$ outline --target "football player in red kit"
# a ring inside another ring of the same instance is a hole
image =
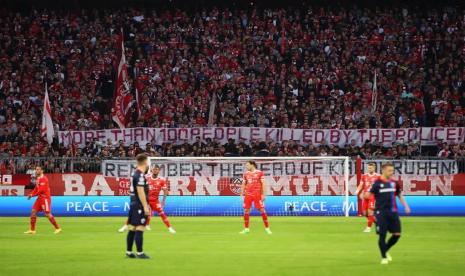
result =
[[[249,225],[250,209],[253,203],[255,208],[259,211],[263,220],[265,226],[265,230],[267,234],[272,234],[271,229],[270,231],[267,215],[264,208],[264,202],[266,195],[266,188],[264,180],[264,176],[263,172],[257,169],[257,165],[255,161],[248,161],[245,165],[247,170],[244,174],[243,178],[243,182],[241,188],[241,197],[244,197],[244,202],[243,206],[244,210],[244,230],[239,233],[242,234],[246,234],[250,232]]]
[[[168,193],[169,193],[166,179],[158,176],[160,171],[160,167],[156,165],[152,168],[151,174],[146,177],[149,187],[148,202],[150,206],[152,212],[157,212],[170,233],[175,234],[176,232],[174,228],[172,227],[168,218],[163,209],[165,204]],[[151,231],[150,223],[152,216],[148,216],[147,222],[146,229]],[[125,232],[128,228],[127,223],[119,229],[119,232]],[[160,203],[159,196],[161,191],[163,191],[163,198]]]
[[[168,188],[166,179],[158,176],[160,171],[160,167],[156,165],[152,168],[151,175],[147,179],[149,186],[149,203],[152,212],[157,212],[161,219],[168,229],[170,233],[175,234],[176,232],[171,226],[170,222],[163,209],[165,205],[166,200],[168,193]],[[147,222],[147,227],[149,231],[151,226],[149,226],[152,216],[150,216]],[[163,198],[161,203],[159,197],[161,191],[163,191]]]
[[[44,176],[42,167],[37,166],[35,170],[36,176],[36,185],[33,191],[28,195],[28,200],[33,197],[38,196],[32,208],[30,219],[30,230],[23,233],[28,234],[36,234],[36,228],[37,212],[44,212],[45,215],[53,225],[55,229],[54,233],[57,234],[61,232],[62,230],[57,223],[54,217],[51,213],[51,200],[50,189],[48,181],[48,177]]]
[[[360,194],[362,201],[362,209],[363,215],[367,217],[367,226],[363,232],[367,233],[371,232],[371,228],[375,218],[374,216],[375,200],[374,196],[367,199],[363,198],[363,194],[369,191],[372,185],[380,176],[379,174],[375,172],[376,168],[376,163],[370,162],[367,167],[367,173],[362,175],[359,187],[357,187],[356,194]]]

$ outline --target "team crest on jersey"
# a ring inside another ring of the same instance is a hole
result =
[[[142,210],[140,209],[138,209],[138,214],[141,214],[142,212]]]
[[[380,187],[383,188],[384,186],[384,184],[380,184]]]
[[[146,220],[145,218],[142,218],[141,221],[142,224],[144,224]]]
[[[237,177],[231,177],[230,180],[229,187],[232,193],[239,195],[242,183],[242,179]]]

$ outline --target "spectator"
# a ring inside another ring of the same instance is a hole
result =
[[[443,143],[442,145],[442,149],[439,151],[437,156],[443,158],[451,158],[449,157],[453,154],[452,153],[449,149],[449,145],[447,143]]]
[[[236,144],[235,143],[234,139],[230,138],[229,140],[228,138],[228,143],[226,143],[224,147],[225,149],[225,156],[237,156],[239,151]]]
[[[64,13],[52,9],[19,13],[2,9],[0,36],[0,153],[3,157],[24,156],[48,157],[58,152],[60,156],[130,157],[146,150],[135,144],[126,148],[110,140],[101,144],[94,142],[81,149],[54,144],[50,148],[40,136],[40,123],[44,86],[48,84],[53,120],[59,130],[78,130],[112,128],[116,127],[111,118],[116,64],[118,60],[115,44],[118,26],[124,26],[126,53],[131,80],[141,93],[142,118],[137,118],[134,105],[129,126],[164,127],[206,126],[210,115],[215,126],[238,126],[340,129],[439,126],[465,126],[465,83],[464,79],[465,55],[463,8],[435,9],[405,9],[409,16],[404,16],[401,8],[378,9],[341,7],[335,10],[328,5],[319,7],[317,12],[305,4],[297,8],[252,9],[248,10],[217,8],[199,11],[186,9],[153,11],[149,8],[126,8],[107,10],[84,9],[77,13]],[[357,149],[352,143],[347,149],[312,146],[306,149],[290,144],[280,145],[267,143],[266,150],[273,154],[286,155],[306,153],[332,155],[342,154],[374,156],[385,155],[416,156],[419,151],[412,148],[385,149],[368,145]],[[200,156],[254,154],[265,149],[252,145],[248,147],[235,140],[222,146],[210,141],[185,147],[165,143],[159,150],[162,155],[186,155]],[[377,71],[377,109],[371,111],[374,71]],[[215,114],[209,114],[213,98],[217,103]],[[452,155],[463,155],[463,145],[459,145]]]
[[[268,149],[268,147],[266,143],[262,141],[262,142],[259,143],[259,149],[255,154],[255,156],[263,157],[271,155],[270,154],[270,153]]]

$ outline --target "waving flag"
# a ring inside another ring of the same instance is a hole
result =
[[[131,92],[131,83],[128,77],[127,65],[125,57],[124,43],[122,31],[118,43],[121,48],[120,55],[120,60],[118,66],[118,71],[115,88],[114,102],[112,110],[112,119],[117,123],[120,128],[126,128],[130,113],[129,111],[133,103]]]
[[[46,137],[48,143],[51,144],[53,141],[54,129],[51,114],[51,109],[48,94],[47,84],[45,84],[45,94],[44,101],[42,118],[41,131],[41,135],[42,137]]]

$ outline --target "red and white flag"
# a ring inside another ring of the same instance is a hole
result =
[[[42,137],[46,137],[48,143],[51,144],[53,141],[54,129],[51,114],[51,108],[49,100],[48,93],[47,84],[45,84],[45,94],[44,101],[42,118],[41,131],[41,135]]]
[[[125,57],[123,33],[121,33],[120,39],[118,42],[121,48],[120,55],[120,60],[118,65],[118,69],[116,82],[115,89],[114,102],[112,110],[112,119],[117,123],[120,128],[126,128],[130,113],[128,113],[133,103],[133,98],[131,94],[131,83],[128,77],[127,63]]]

